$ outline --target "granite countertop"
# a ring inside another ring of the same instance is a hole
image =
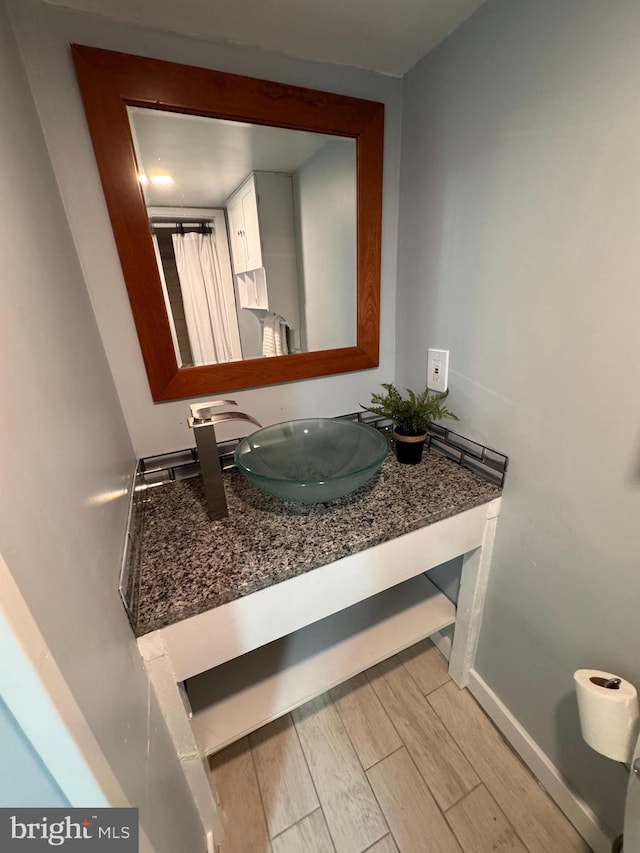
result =
[[[302,505],[283,502],[260,491],[236,470],[225,472],[224,479],[230,518],[213,522],[208,517],[201,477],[197,477],[146,490],[140,531],[141,547],[137,616],[134,632],[139,636],[210,609],[474,507],[500,496],[500,487],[435,452],[426,452],[421,463],[414,466],[400,465],[391,451],[377,475],[362,488],[330,504]]]

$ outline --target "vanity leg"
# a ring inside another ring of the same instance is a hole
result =
[[[497,522],[498,501],[488,504],[486,525],[481,546],[463,556],[463,562],[453,642],[449,664],[449,675],[459,687],[466,687],[469,682],[469,673],[475,662],[479,633],[486,590],[491,562]]]
[[[207,759],[201,755],[190,724],[184,702],[162,639],[158,636],[158,632],[153,632],[138,639],[138,646],[172,739],[206,836],[208,853],[214,853],[222,843],[224,836],[223,824],[207,770]]]

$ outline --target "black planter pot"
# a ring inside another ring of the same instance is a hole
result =
[[[394,431],[393,435],[395,440],[396,452],[398,461],[403,464],[417,464],[421,461],[426,438],[426,434],[419,436],[406,436]]]

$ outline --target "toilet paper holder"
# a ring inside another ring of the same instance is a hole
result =
[[[617,690],[621,687],[622,679],[618,677],[613,677],[606,679],[602,677],[592,676],[589,680],[593,683],[599,686],[609,689],[613,689]]]

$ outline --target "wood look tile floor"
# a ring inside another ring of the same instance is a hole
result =
[[[446,662],[428,640],[372,668],[228,747],[210,759],[212,780],[224,815],[226,837],[220,853],[472,853],[587,853],[590,849],[536,781],[466,690],[461,690],[449,679]]]

